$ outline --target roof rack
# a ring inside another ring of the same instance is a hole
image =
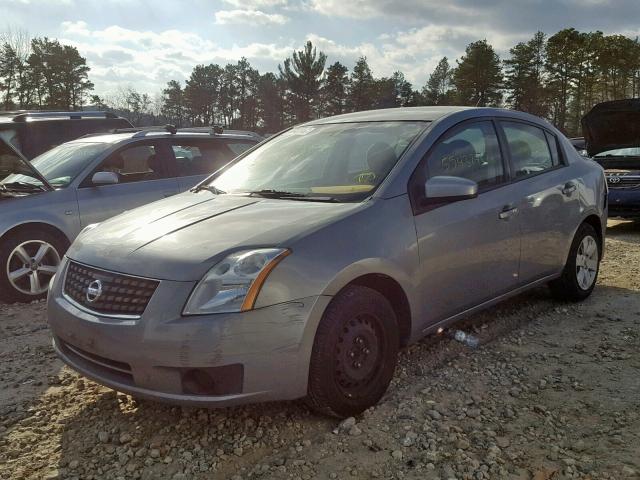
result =
[[[97,111],[75,111],[71,112],[51,111],[40,111],[36,112],[31,112],[19,113],[13,117],[13,122],[25,122],[30,119],[53,118],[67,118],[71,119],[94,118],[118,118],[118,116],[111,112]]]
[[[247,136],[261,141],[265,138],[255,132],[243,130],[222,129],[224,128],[221,126],[215,125],[211,127],[188,127],[179,129],[178,132],[185,133],[207,133],[211,135],[227,134],[230,135]]]
[[[220,125],[210,125],[212,126],[194,127],[187,127],[179,129],[180,132],[189,133],[207,133],[211,135],[221,134],[228,132]]]

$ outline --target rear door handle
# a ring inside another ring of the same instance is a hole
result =
[[[562,188],[561,190],[563,195],[568,196],[572,194],[577,188],[576,184],[573,182],[567,182]]]
[[[500,210],[499,217],[500,219],[507,220],[518,212],[518,208],[515,206],[511,204],[507,205],[505,205],[501,211]]]

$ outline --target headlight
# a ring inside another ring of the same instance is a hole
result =
[[[262,285],[273,268],[285,257],[290,254],[290,250],[277,248],[266,248],[237,252],[230,255],[215,265],[199,282],[189,298],[183,312],[184,315],[239,312],[252,309]]]

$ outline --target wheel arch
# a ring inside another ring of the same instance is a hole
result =
[[[45,231],[55,236],[68,247],[71,242],[67,235],[59,228],[49,223],[37,221],[35,222],[28,222],[16,225],[4,231],[0,237],[0,242],[4,241],[12,235],[14,235],[20,232],[31,230],[41,231]]]
[[[603,230],[606,225],[603,225],[599,217],[595,214],[591,214],[584,219],[582,223],[588,224],[594,228],[596,232],[598,238],[597,238],[600,250],[601,257],[603,256],[604,250],[604,245]]]
[[[353,285],[357,285],[370,288],[378,292],[389,301],[398,321],[400,345],[405,346],[408,344],[411,337],[411,329],[412,325],[411,318],[411,308],[407,296],[399,282],[398,282],[388,275],[376,273],[372,273],[363,275],[352,280],[344,288]]]

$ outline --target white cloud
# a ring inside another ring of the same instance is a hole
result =
[[[288,5],[288,0],[223,0],[224,2],[239,8],[254,10],[260,8],[284,7]]]
[[[244,56],[262,70],[281,62],[293,49],[295,45],[253,42],[246,45],[223,47],[196,34],[173,30],[158,32],[132,30],[113,25],[101,30],[91,30],[85,22],[64,22],[61,26],[64,35],[60,42],[76,46],[82,55],[86,57],[91,70],[90,76],[96,87],[96,93],[101,94],[116,90],[123,85],[132,85],[140,91],[151,93],[158,91],[170,80],[175,79],[183,82],[190,74],[195,65],[214,63],[233,63]]]
[[[282,25],[288,22],[289,18],[280,14],[271,14],[263,12],[259,10],[245,10],[237,9],[235,10],[224,10],[216,12],[215,15],[216,24],[237,24],[260,25]]]

